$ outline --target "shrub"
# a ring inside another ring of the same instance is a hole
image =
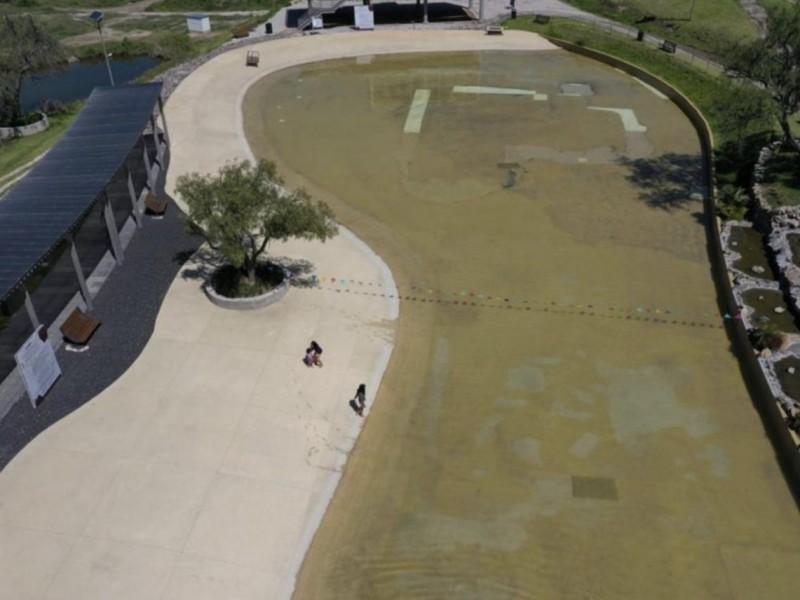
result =
[[[154,37],[153,46],[151,51],[151,55],[162,60],[167,60],[180,59],[189,56],[192,50],[192,43],[190,38],[188,32],[165,32]]]
[[[717,211],[720,217],[726,220],[740,220],[744,219],[749,203],[749,197],[746,191],[742,188],[727,184],[722,187],[718,198]]]

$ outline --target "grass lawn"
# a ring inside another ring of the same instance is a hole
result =
[[[634,26],[658,36],[670,39],[687,46],[715,55],[723,55],[728,44],[741,40],[755,39],[757,35],[756,29],[737,0],[564,0],[569,4],[598,15]],[[688,18],[694,2],[694,10],[691,22]]]
[[[62,135],[77,117],[78,111],[69,114],[50,116],[50,127],[44,132],[33,136],[17,139],[0,146],[0,177],[8,173],[32,160],[55,144]]]

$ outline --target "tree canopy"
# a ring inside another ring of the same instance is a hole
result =
[[[189,221],[201,230],[211,246],[220,251],[227,261],[241,269],[250,283],[254,283],[257,263],[271,241],[285,241],[291,238],[316,239],[324,242],[338,233],[331,209],[323,202],[313,200],[305,190],[287,191],[273,163],[263,160],[254,165],[248,161],[233,161],[221,167],[215,176],[192,173],[177,178],[176,190],[187,204]]]
[[[15,125],[21,123],[22,113],[20,98],[24,79],[29,76],[42,74],[64,68],[67,63],[67,54],[59,42],[52,36],[29,14],[16,15],[4,14],[0,19],[0,121]]]
[[[732,52],[729,68],[736,75],[750,79],[760,85],[769,95],[774,115],[780,125],[787,145],[800,152],[800,143],[791,132],[790,119],[800,108],[800,5],[795,3],[790,5],[768,5],[764,7],[767,13],[767,30],[764,37],[749,43],[737,45]]]

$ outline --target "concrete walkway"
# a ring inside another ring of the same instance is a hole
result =
[[[228,312],[212,306],[200,291],[200,278],[210,258],[202,251],[186,264],[166,295],[150,342],[132,368],[99,396],[37,437],[0,474],[0,600],[99,600],[264,599],[289,598],[300,563],[340,477],[343,464],[363,422],[346,405],[359,383],[366,382],[371,405],[393,346],[396,300],[293,288],[282,302],[257,312]],[[213,172],[227,160],[251,156],[243,136],[239,105],[247,86],[272,71],[306,61],[363,54],[470,49],[540,49],[552,47],[538,36],[518,32],[492,38],[480,32],[436,32],[373,32],[278,40],[221,55],[191,74],[172,95],[166,108],[173,147],[166,188],[171,192],[177,176],[190,171]],[[311,262],[319,273],[345,272],[352,277],[394,285],[384,264],[348,232],[325,244],[297,242],[271,247],[271,254]],[[300,359],[309,340],[315,339],[325,348],[323,369],[305,367]],[[246,50],[261,49],[261,68],[245,68]]]

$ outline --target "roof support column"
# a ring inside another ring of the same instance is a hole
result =
[[[161,95],[159,95],[158,102],[159,114],[160,114],[164,138],[167,148],[169,148],[170,143],[165,114],[163,100]]]
[[[125,166],[127,175],[127,186],[131,201],[134,218],[138,228],[142,228],[142,215],[134,185],[131,171],[127,162]]]
[[[91,297],[86,280],[83,273],[73,236],[71,233],[68,237],[68,242],[70,246],[70,253],[81,291],[87,310],[92,310],[92,302]]]
[[[483,21],[485,17],[485,0],[479,0],[479,21]]]
[[[145,166],[147,174],[147,185],[150,190],[154,189],[153,174],[153,170],[150,161],[144,137],[142,137],[143,147],[143,159]]]
[[[34,331],[38,330],[40,323],[37,315],[30,295],[25,284],[23,284],[23,288],[25,293],[24,305],[25,304],[26,311],[33,326]]]
[[[161,169],[163,172],[163,163],[162,159],[163,155],[163,148],[161,143],[159,139],[158,130],[156,119],[156,115],[152,112],[150,118],[150,123],[153,134],[154,143],[156,148],[156,161],[161,165]]]
[[[103,194],[105,198],[104,209],[104,215],[107,228],[110,237],[112,249],[117,265],[123,265],[123,254],[122,247],[114,218],[113,211],[111,207],[107,192],[104,191]]]

